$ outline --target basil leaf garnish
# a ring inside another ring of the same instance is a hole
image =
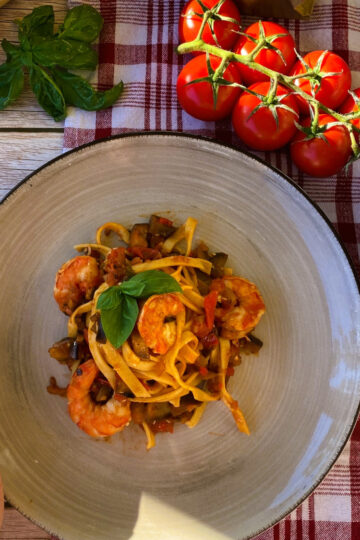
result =
[[[97,303],[97,309],[104,310],[111,310],[118,307],[121,303],[122,299],[122,293],[119,286],[112,286],[105,290],[99,297]]]
[[[115,309],[101,310],[101,323],[105,334],[110,343],[116,348],[119,348],[126,340],[130,335],[135,325],[138,314],[138,307],[136,299],[126,295],[122,295],[120,304]]]
[[[142,272],[134,276],[130,280],[123,282],[120,286],[121,290],[125,293],[138,298],[141,298],[157,294],[176,292],[183,292],[177,281],[170,275],[164,272],[157,270],[150,270],[148,271]]]
[[[135,325],[138,314],[138,307],[136,298],[144,298],[156,294],[161,294],[175,292],[183,292],[177,281],[170,275],[158,270],[151,270],[137,274],[128,280],[118,285],[106,289],[98,298],[96,307],[100,310],[101,322],[105,335],[111,344],[116,348],[120,347],[124,343],[131,333]]]

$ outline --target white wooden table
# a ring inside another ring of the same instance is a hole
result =
[[[62,123],[57,123],[40,108],[27,84],[24,92],[12,106],[5,110],[0,112],[0,199],[21,180],[44,163],[53,158],[62,152],[63,128]],[[56,14],[56,20],[62,21],[66,10],[66,0],[38,0],[34,1],[26,0],[10,0],[8,4],[0,8],[0,38],[6,38],[12,42],[17,42],[17,28],[13,21],[24,16],[37,6],[44,4],[52,4]],[[4,521],[0,531],[0,540],[35,540],[51,539],[50,535],[38,528],[13,508],[7,505],[5,509]],[[2,49],[0,55],[0,64],[6,59]]]

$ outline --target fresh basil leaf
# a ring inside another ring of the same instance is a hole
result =
[[[39,103],[49,115],[51,115],[56,121],[60,121],[64,119],[66,114],[66,106],[64,98],[59,88],[53,79],[49,76],[47,72],[35,64],[30,68],[30,81],[32,89],[36,96]]]
[[[15,101],[22,91],[24,83],[24,74],[20,64],[16,60],[14,63],[10,62],[7,62],[1,65],[0,66],[0,111],[6,107],[14,101]]]
[[[113,309],[117,307],[121,304],[122,293],[119,286],[112,286],[102,292],[98,299],[96,307],[101,310],[106,310]]]
[[[32,48],[33,57],[35,61],[43,66],[49,67],[58,66],[71,69],[77,69],[94,70],[98,62],[98,56],[95,50],[87,43],[82,42],[70,39],[48,39],[40,42]]]
[[[14,60],[19,58],[21,54],[21,48],[18,46],[16,46],[11,43],[6,39],[4,38],[1,43],[1,45],[7,56],[7,62],[10,62]]]
[[[97,91],[83,78],[67,71],[56,68],[51,71],[57,84],[63,93],[66,103],[89,111],[101,110],[110,106],[116,101],[123,91],[123,83],[121,82],[110,89],[103,92]]]
[[[137,277],[142,274],[139,274],[134,276],[128,280],[123,282],[119,285],[119,288],[124,294],[139,298],[143,292],[146,286],[144,281],[136,280]]]
[[[28,15],[21,20],[14,21],[19,25],[19,39],[22,44],[28,44],[30,42],[35,42],[42,38],[47,38],[52,36],[54,31],[54,14],[53,7],[49,5],[41,6],[36,8]]]
[[[89,5],[84,4],[84,5],[77,6],[68,11],[64,21],[59,30],[58,36],[61,38],[68,38],[89,43],[93,42],[98,37],[103,25],[103,19],[99,12],[96,9]]]
[[[111,310],[101,310],[101,323],[105,334],[110,343],[116,348],[119,348],[126,340],[130,335],[135,325],[138,314],[138,307],[136,299],[126,295],[121,295],[121,305]]]
[[[129,280],[122,283],[119,287],[125,294],[140,298],[148,297],[154,294],[159,294],[175,292],[183,292],[178,282],[170,275],[158,270],[149,270],[135,275]]]

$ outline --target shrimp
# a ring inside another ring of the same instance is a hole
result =
[[[221,336],[228,339],[238,339],[244,337],[258,324],[265,311],[265,306],[260,293],[254,283],[242,278],[233,276],[212,280],[211,289],[219,292],[219,300],[221,307],[215,309],[215,317],[221,324]]]
[[[99,370],[92,358],[81,365],[75,372],[67,389],[68,409],[71,418],[77,425],[81,429],[89,435],[95,437],[104,437],[112,435],[121,430],[128,425],[131,419],[130,403],[126,399],[119,401],[112,397],[103,405],[97,404],[91,399],[90,390]]]
[[[102,281],[102,275],[95,258],[90,256],[77,256],[62,265],[56,275],[54,290],[54,297],[59,306],[60,310],[70,316],[77,306],[81,304],[83,300],[90,300],[94,289],[99,286]]]
[[[168,293],[166,294],[154,295],[148,298],[142,307],[137,324],[140,335],[144,340],[146,345],[156,353],[161,354],[165,354],[176,341],[176,325],[172,322],[165,322],[167,317],[173,317],[185,311],[183,304],[175,294]]]

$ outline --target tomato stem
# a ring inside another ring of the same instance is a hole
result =
[[[273,103],[274,99],[276,95],[278,84],[279,77],[276,75],[272,78],[271,77],[271,82],[269,92],[267,96],[267,101],[269,104]]]
[[[313,134],[316,134],[318,126],[319,112],[319,105],[317,102],[312,104],[312,115],[311,130]]]
[[[192,52],[204,52],[218,57],[222,59],[221,63],[214,74],[219,77],[226,66],[231,62],[238,62],[247,66],[268,76],[271,81],[275,81],[269,95],[275,96],[278,82],[288,88],[301,97],[313,107],[314,114],[311,126],[312,131],[318,124],[318,119],[320,111],[327,113],[346,126],[349,131],[353,150],[355,158],[360,157],[360,151],[354,133],[355,129],[349,120],[360,118],[360,109],[352,113],[342,114],[320,103],[315,97],[308,94],[295,85],[293,81],[300,78],[311,77],[319,74],[313,69],[308,69],[305,73],[291,76],[283,74],[257,63],[253,59],[259,51],[266,43],[266,38],[260,39],[256,46],[250,54],[246,55],[241,55],[204,42],[201,38],[206,22],[203,21],[197,37],[194,41],[182,43],[178,46],[177,51],[180,55]],[[204,12],[204,19],[205,17],[207,12]]]
[[[225,57],[221,59],[221,62],[218,67],[215,71],[213,77],[213,81],[215,82],[220,78],[221,78],[225,71],[229,63],[229,60]]]
[[[351,146],[355,159],[358,159],[360,156],[360,149],[355,136],[352,124],[346,124],[346,126],[349,131],[350,138],[351,142]]]
[[[203,15],[201,25],[198,33],[197,40],[201,40],[201,37],[203,33],[205,27],[211,15],[211,11],[209,10],[203,13],[205,14]]]

